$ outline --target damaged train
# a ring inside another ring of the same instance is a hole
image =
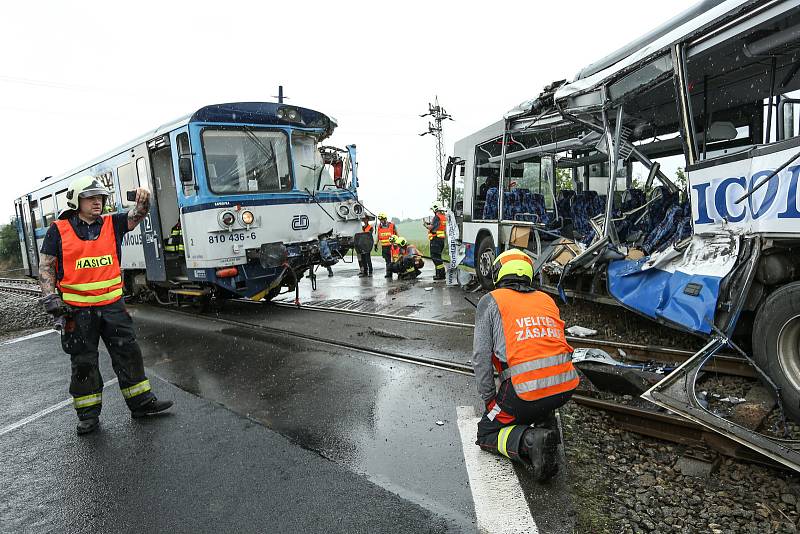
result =
[[[38,276],[38,251],[47,228],[66,205],[67,184],[79,175],[92,175],[102,182],[111,193],[105,210],[126,211],[134,204],[125,193],[143,186],[152,192],[150,212],[141,225],[125,236],[120,253],[126,293],[169,303],[180,299],[203,303],[213,298],[272,299],[284,289],[293,290],[305,272],[343,257],[353,246],[354,235],[360,232],[364,206],[359,202],[355,144],[342,148],[321,145],[338,125],[333,118],[310,109],[278,103],[246,102],[207,106],[155,130],[61,176],[45,179],[40,187],[15,200],[16,217],[25,270],[29,276]]]
[[[498,253],[512,246],[526,250],[533,257],[541,286],[552,293],[620,305],[655,321],[709,339],[708,344],[688,363],[647,394],[647,398],[800,470],[800,446],[726,425],[697,402],[692,389],[699,367],[724,346],[752,359],[791,417],[800,420],[800,212],[798,201],[800,153],[800,0],[706,0],[627,46],[583,69],[573,81],[549,84],[539,96],[516,107],[497,122],[457,142],[447,170],[453,181],[451,207],[460,226],[465,264],[485,287],[491,287],[491,263]]]

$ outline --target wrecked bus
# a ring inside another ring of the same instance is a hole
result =
[[[682,371],[703,363],[725,345],[753,359],[767,384],[779,394],[783,407],[792,417],[800,421],[800,208],[797,197],[800,174],[800,0],[766,1],[738,0],[708,0],[677,16],[649,34],[582,70],[572,82],[560,81],[547,86],[539,96],[514,108],[501,120],[456,143],[450,176],[455,180],[452,208],[459,221],[465,256],[462,264],[475,270],[476,277],[486,288],[491,286],[491,264],[496,254],[510,247],[524,248],[532,255],[541,286],[550,292],[623,306],[663,324],[708,338],[710,343]],[[719,431],[720,421],[701,407],[692,393],[682,400],[665,400],[664,385],[647,393],[649,399]],[[735,439],[798,468],[800,461],[796,446],[752,445],[755,438],[742,429],[725,429]]]

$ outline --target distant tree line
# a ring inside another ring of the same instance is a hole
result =
[[[12,217],[11,221],[7,224],[0,226],[0,268],[4,270],[18,268],[22,266],[21,249],[15,219]]]

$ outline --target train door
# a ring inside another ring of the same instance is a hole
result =
[[[148,146],[155,140],[151,140],[145,145],[140,145],[131,150],[134,159],[139,186],[147,188],[152,193],[149,213],[140,225],[142,236],[142,243],[146,265],[146,273],[148,281],[167,281],[162,238],[162,226],[159,213],[159,204],[158,191],[150,169]],[[121,191],[123,199],[126,191]]]
[[[17,215],[21,222],[24,235],[25,266],[28,270],[29,276],[38,276],[38,265],[39,261],[38,250],[36,245],[35,228],[32,217],[33,218],[30,201],[30,196],[26,195],[19,200],[17,204]]]

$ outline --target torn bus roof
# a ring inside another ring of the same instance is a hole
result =
[[[601,70],[595,69],[606,64],[602,61],[583,70],[573,82],[563,85],[556,90],[555,97],[557,102],[588,92],[616,78],[649,59],[660,54],[668,54],[672,45],[700,32],[708,26],[736,16],[747,6],[757,3],[752,0],[726,0],[722,3],[704,2],[699,7],[705,7],[707,3],[712,6],[685,21],[679,15],[678,20],[684,22],[651,40],[639,48],[634,48],[629,45],[618,52],[631,50],[629,54],[620,58]],[[658,35],[658,30],[650,33]],[[786,2],[790,4],[796,4],[796,2]],[[587,76],[589,72],[593,73]]]

